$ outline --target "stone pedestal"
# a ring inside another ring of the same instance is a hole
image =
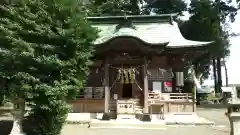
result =
[[[102,117],[102,120],[107,120],[105,121],[110,120],[110,113],[104,113]]]
[[[127,99],[125,100],[117,100],[117,119],[135,119],[135,115],[134,113],[135,107],[134,100],[132,99]]]
[[[126,100],[117,100],[117,114],[134,114],[134,109],[135,107],[134,100],[128,99]]]
[[[25,100],[22,98],[14,98],[13,97],[12,102],[14,105],[13,109],[11,113],[13,117],[13,126],[10,134],[8,135],[25,135],[25,133],[23,131],[23,120],[25,112]]]
[[[236,113],[237,112],[234,112],[230,114],[227,114],[227,116],[229,119],[230,124],[231,128],[231,130],[230,135],[240,135],[240,112]]]
[[[151,120],[150,114],[143,114],[142,119],[142,121],[148,122],[152,121]]]
[[[229,104],[227,108],[227,112],[226,115],[229,119],[230,124],[231,128],[231,130],[230,135],[240,135],[240,104]]]
[[[21,111],[23,110],[17,109],[16,109],[12,111],[13,119],[14,117],[13,122],[13,126],[10,134],[8,135],[25,135],[23,132],[22,123],[23,117],[22,117],[24,112]]]

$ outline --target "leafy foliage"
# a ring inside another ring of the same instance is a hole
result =
[[[233,21],[237,11],[237,9],[232,6],[229,6],[228,3],[220,1],[217,0],[213,2],[209,0],[204,0],[200,1],[196,0],[192,0],[189,10],[189,12],[191,15],[190,19],[183,25],[181,27],[182,34],[188,39],[192,40],[201,41],[215,41],[215,43],[211,45],[209,49],[209,53],[204,55],[198,59],[193,63],[195,66],[195,70],[198,75],[203,74],[203,78],[209,77],[208,76],[211,62],[212,58],[223,58],[229,55],[229,49],[228,49],[230,45],[229,40],[229,34],[227,30],[222,27],[226,25],[226,21],[229,16],[232,21]],[[191,30],[194,29],[194,31]]]
[[[94,29],[87,23],[82,9],[77,0],[73,0],[69,1],[65,0],[27,0],[14,5],[0,6],[0,75],[1,81],[5,81],[4,86],[10,97],[19,97],[28,99],[32,108],[29,119],[33,123],[34,127],[32,128],[35,135],[55,135],[59,134],[63,123],[69,110],[66,100],[68,97],[72,98],[78,90],[84,86],[85,80],[88,73],[88,67],[91,63],[90,59],[94,50],[94,46],[91,46],[91,42],[96,39],[97,31]]]
[[[140,10],[138,5],[140,1],[141,2],[143,1],[141,0],[110,0],[112,1],[106,0],[91,0],[87,5],[87,9],[91,11],[89,15],[100,16],[107,16],[122,15],[126,14],[131,15],[135,15],[140,14]]]
[[[186,11],[187,5],[185,1],[179,0],[156,0],[152,1],[150,0],[146,0],[147,4],[148,3],[144,8],[143,11],[144,9],[144,14],[150,14],[150,12],[152,9],[155,13],[160,14],[164,14],[177,13],[182,14],[184,10],[185,11]]]

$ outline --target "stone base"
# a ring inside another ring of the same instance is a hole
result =
[[[141,120],[143,115],[144,114],[135,114],[135,118]]]
[[[24,133],[11,133],[8,135],[27,135]]]
[[[143,114],[142,119],[142,121],[148,122],[151,121],[151,118],[149,114]]]
[[[133,114],[118,114],[117,117],[117,119],[135,119],[135,115]]]
[[[230,135],[240,135],[240,127],[239,129],[240,123],[240,112],[233,112],[229,114],[227,114],[227,116],[229,119],[230,124],[231,128]]]
[[[104,113],[102,117],[102,120],[110,120],[110,114],[108,113]]]

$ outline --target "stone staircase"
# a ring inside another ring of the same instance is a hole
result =
[[[143,113],[143,106],[140,100],[141,99],[136,99],[135,104],[135,115],[137,119],[141,119],[141,117]]]
[[[110,119],[116,119],[117,117],[117,101],[115,100],[110,100],[109,105],[110,115]]]

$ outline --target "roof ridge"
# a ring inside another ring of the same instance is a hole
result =
[[[171,23],[172,18],[177,16],[179,14],[162,14],[160,15],[134,15],[118,16],[103,16],[91,17],[87,17],[87,20],[91,22],[92,23],[98,23],[96,24],[103,23],[116,23],[120,21],[127,20],[129,20],[133,22],[137,22],[141,23],[148,22],[148,23],[153,22],[169,22]]]

